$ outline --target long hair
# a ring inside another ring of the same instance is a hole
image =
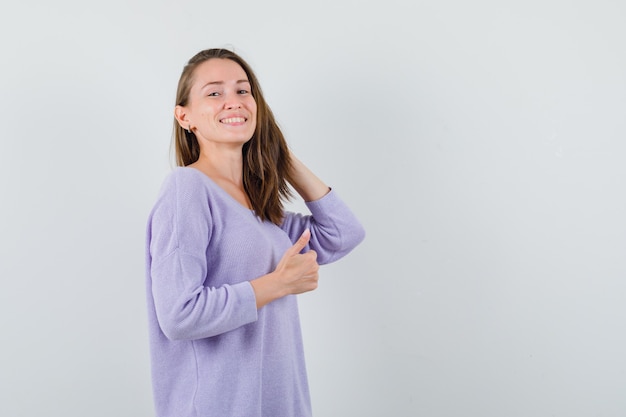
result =
[[[249,65],[238,54],[226,49],[217,48],[204,50],[192,57],[184,68],[179,80],[176,96],[176,105],[184,106],[188,104],[190,91],[194,80],[195,69],[204,62],[211,59],[229,59],[240,65],[246,74],[251,86],[251,93],[257,104],[257,116],[256,127],[251,139],[243,145],[242,153],[243,159],[243,186],[254,211],[259,218],[279,225],[283,219],[283,201],[291,199],[292,193],[288,185],[292,164],[287,144],[270,108],[265,100],[257,78]],[[186,166],[197,161],[200,155],[200,147],[195,133],[185,130],[174,117],[174,138],[177,166]]]

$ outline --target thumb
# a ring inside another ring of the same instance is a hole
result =
[[[291,255],[295,255],[301,252],[306,246],[309,242],[311,235],[310,229],[306,229],[295,243],[287,252]]]

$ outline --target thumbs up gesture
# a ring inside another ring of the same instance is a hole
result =
[[[316,289],[318,284],[318,274],[319,266],[317,262],[317,255],[315,251],[310,250],[305,253],[301,253],[308,243],[310,239],[310,231],[306,229],[295,244],[286,251],[274,271],[257,279],[250,281],[256,296],[257,308],[260,308],[272,301],[290,294],[299,294]]]
[[[305,253],[300,253],[306,246],[310,239],[310,230],[306,229],[296,243],[285,252],[281,260],[274,271],[277,275],[277,279],[283,283],[289,294],[299,294],[305,292],[311,291],[317,288],[319,266],[317,262],[317,255],[315,251],[311,250]]]

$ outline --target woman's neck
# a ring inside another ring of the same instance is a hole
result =
[[[242,178],[243,172],[243,160],[241,147],[214,147],[211,149],[203,149],[197,161],[190,165],[203,172],[213,179],[219,182],[225,181],[243,189],[243,182]]]

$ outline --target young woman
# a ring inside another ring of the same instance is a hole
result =
[[[180,78],[176,97],[174,139],[178,166],[167,177],[149,218],[147,232],[147,291],[154,399],[157,417],[215,416],[220,417],[311,417],[311,411],[296,296],[317,287],[319,265],[336,261],[348,253],[364,239],[364,230],[350,210],[331,189],[291,154],[251,68],[240,56],[226,49],[208,49],[196,54],[185,67]],[[283,201],[290,196],[290,186],[304,199],[311,215],[284,212]]]

